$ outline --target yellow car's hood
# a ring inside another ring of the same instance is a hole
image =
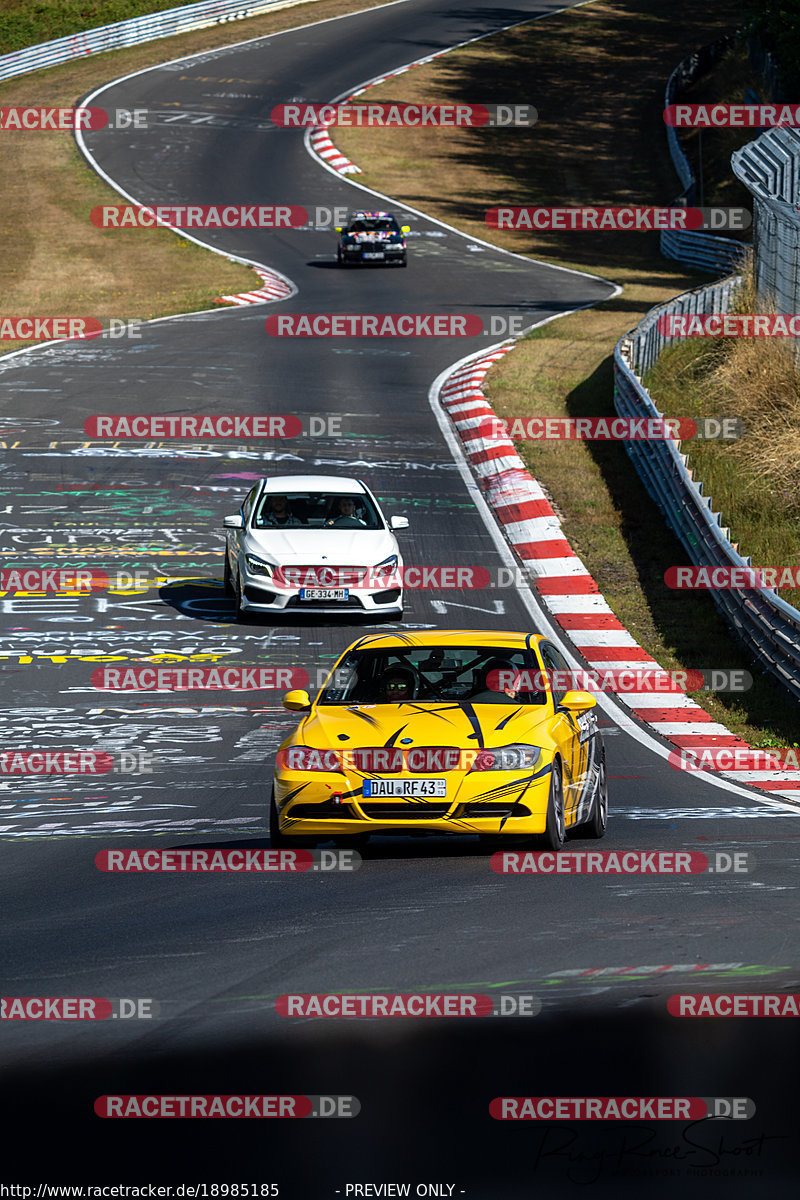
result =
[[[536,736],[539,729],[549,743],[546,726],[549,704],[522,706],[512,702],[505,704],[460,704],[445,701],[434,703],[385,704],[350,706],[329,705],[318,708],[303,721],[289,743],[317,748],[349,749],[387,746],[452,746],[465,749],[500,747],[515,743],[540,744]]]

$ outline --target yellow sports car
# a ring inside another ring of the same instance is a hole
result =
[[[331,838],[357,844],[373,834],[464,834],[529,838],[542,848],[557,850],[572,829],[595,839],[604,835],[607,817],[607,789],[604,748],[594,715],[595,696],[568,688],[570,668],[544,635],[479,631],[432,631],[416,634],[381,634],[362,637],[341,656],[314,703],[302,690],[286,693],[283,707],[305,714],[298,727],[278,750],[270,809],[271,842],[276,846],[300,846]]]

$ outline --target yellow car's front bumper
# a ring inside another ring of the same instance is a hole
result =
[[[275,798],[281,832],[290,836],[337,837],[368,833],[423,833],[533,835],[545,832],[551,775],[550,763],[539,763],[534,771],[446,772],[447,794],[446,798],[366,800],[361,793],[364,777],[353,771],[346,774],[281,770],[274,775]],[[392,778],[413,780],[416,776],[403,774]]]

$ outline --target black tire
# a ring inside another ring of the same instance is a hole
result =
[[[233,584],[231,570],[226,550],[226,553],[224,567],[224,576],[223,583],[225,596],[232,597],[236,594]]]
[[[269,820],[270,846],[274,849],[313,848],[316,844],[316,839],[304,837],[292,837],[281,832],[274,791],[274,785],[271,794]]]
[[[597,839],[602,838],[605,834],[607,825],[608,803],[608,791],[605,758],[603,753],[600,763],[598,783],[593,801],[591,815],[588,821],[580,827],[580,834],[586,838]]]
[[[560,760],[556,758],[553,762],[545,832],[539,836],[538,843],[540,848],[556,852],[562,848],[566,839],[564,808],[563,777]]]
[[[242,607],[241,600],[240,580],[237,580],[236,584],[232,585],[234,590],[234,604],[235,620],[238,622],[243,622],[247,619],[246,612]]]

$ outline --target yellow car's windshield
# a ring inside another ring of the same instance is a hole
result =
[[[440,647],[427,645],[422,647],[400,647],[352,650],[342,662],[318,699],[320,705],[438,702],[545,704],[548,696],[532,650],[473,645]]]

